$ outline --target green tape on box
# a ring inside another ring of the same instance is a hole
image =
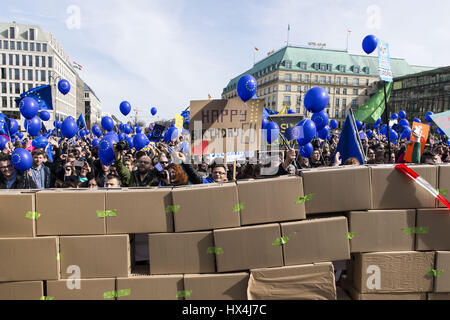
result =
[[[117,216],[117,211],[116,209],[113,209],[109,210],[97,210],[96,213],[97,213],[97,217],[102,218],[110,216],[109,217]]]
[[[448,190],[446,189],[437,189],[438,193],[443,196],[446,197],[448,196]]]
[[[34,220],[38,220],[41,215],[40,213],[36,212],[28,211],[25,216],[26,218]]]
[[[41,296],[40,300],[54,300],[55,298],[56,297],[48,296]]]
[[[355,232],[348,232],[346,236],[347,239],[353,239],[355,235]]]
[[[121,289],[123,290],[119,290],[116,292],[116,296],[118,297],[129,296],[131,295],[131,289]]]
[[[58,251],[57,255],[56,259],[58,260],[56,261],[59,261],[61,257],[61,255]]]
[[[177,299],[185,297],[185,298],[189,298],[192,293],[192,290],[184,290],[182,291],[178,291],[176,297]]]
[[[233,212],[238,212],[244,209],[244,202],[242,202],[236,205],[235,206],[233,209]]]
[[[425,226],[423,227],[418,227],[404,228],[403,231],[406,235],[415,234],[427,234],[429,231],[429,227]]]
[[[436,277],[442,276],[443,272],[443,270],[430,269],[432,270],[428,270],[427,273],[428,275]]]
[[[104,292],[103,297],[105,299],[114,299],[116,295],[116,292],[114,291],[107,291],[109,292]]]
[[[307,195],[298,197],[296,200],[296,204],[303,203],[304,203],[313,199],[315,195],[316,194],[309,194]]]
[[[169,212],[177,213],[179,211],[180,207],[180,205],[168,205],[166,208],[166,213],[171,213]]]
[[[271,244],[274,246],[279,245],[283,245],[287,243],[290,239],[290,236],[285,236],[277,238],[276,238],[274,242]]]
[[[223,254],[224,252],[222,248],[210,247],[207,250],[207,254]]]

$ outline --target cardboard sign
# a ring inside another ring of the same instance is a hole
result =
[[[304,117],[299,115],[285,115],[279,116],[274,114],[271,118],[273,122],[277,123],[280,129],[280,133],[284,136],[287,129],[291,127],[295,127],[300,121],[304,119]],[[266,142],[267,146],[271,146],[271,150],[275,150],[278,146],[278,150],[284,150],[284,145],[282,140],[279,136],[271,145]],[[298,148],[298,144],[296,140],[287,141],[289,145],[293,146],[294,148]]]
[[[381,40],[379,40],[378,51],[379,66],[379,70],[380,78],[384,81],[388,82],[392,82],[393,80],[393,76],[391,66],[389,49],[389,45],[388,43]]]
[[[263,107],[263,100],[255,99],[250,100],[245,103],[240,99],[201,100],[191,101],[190,106],[191,118],[190,123],[190,127],[192,146],[194,154],[207,154],[231,152],[252,151],[259,150]]]
[[[410,140],[412,143],[408,145],[405,157],[404,156],[405,161],[410,162],[412,162],[412,155],[414,144],[418,139],[420,139],[421,145],[421,154],[423,153],[427,139],[429,134],[430,126],[422,123],[413,122],[411,135]]]
[[[175,127],[181,129],[183,129],[183,124],[184,118],[180,115],[177,114],[175,118]]]
[[[441,113],[432,115],[430,116],[431,118],[436,124],[446,135],[446,136],[450,138],[450,111],[448,111]]]

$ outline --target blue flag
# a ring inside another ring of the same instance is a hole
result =
[[[79,130],[85,128],[86,126],[85,120],[84,119],[83,114],[80,114],[80,115],[77,121],[76,122],[77,125]]]
[[[340,152],[340,156],[343,164],[344,164],[346,160],[353,157],[357,159],[362,164],[366,164],[363,148],[361,143],[353,113],[350,108],[340,136],[336,152]],[[333,160],[334,163],[334,157]]]
[[[47,154],[49,160],[53,163],[54,159],[53,147],[49,142],[45,150]]]
[[[20,97],[15,99],[18,108],[22,99],[26,98],[24,97],[29,97],[34,98],[37,102],[39,106],[39,110],[53,110],[52,99],[51,86],[49,85],[44,85],[32,89],[24,93],[20,94]]]
[[[165,127],[161,125],[157,124],[155,124],[153,128],[151,136],[149,140],[153,142],[159,142],[162,138],[163,137],[162,135],[165,129]]]

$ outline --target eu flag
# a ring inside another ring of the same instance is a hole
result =
[[[155,124],[152,131],[152,134],[149,140],[153,142],[159,142],[162,138],[163,131],[165,130],[165,127],[161,125],[157,124]]]
[[[80,114],[79,119],[78,117],[77,123],[76,121],[79,130],[86,127],[86,124],[84,119],[83,114]]]
[[[26,98],[24,97],[29,97],[34,98],[37,102],[39,106],[39,110],[53,110],[52,99],[51,86],[49,85],[44,85],[32,89],[24,93],[20,94],[20,97],[15,99],[18,108],[22,99]]]

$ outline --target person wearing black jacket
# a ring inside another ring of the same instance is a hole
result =
[[[11,156],[6,154],[1,153],[0,156],[0,189],[36,189],[37,187],[28,172],[18,170],[12,165],[11,160]]]

